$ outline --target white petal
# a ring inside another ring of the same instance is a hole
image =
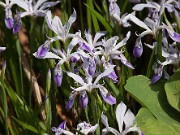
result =
[[[43,3],[47,1],[48,0],[38,0],[34,7],[34,10],[37,10]]]
[[[125,128],[128,128],[132,126],[135,120],[135,116],[134,115],[129,108],[124,117]]]
[[[2,2],[0,2],[0,6],[4,7],[5,9],[6,5],[6,4]]]
[[[107,127],[105,128],[109,127],[108,120],[107,116],[102,113],[101,116],[101,122]]]
[[[68,76],[69,76],[74,79],[74,80],[82,85],[84,85],[85,82],[84,81],[80,76],[71,72],[66,72]]]
[[[135,15],[131,14],[129,14],[129,20],[133,22],[137,25],[147,30],[151,31],[147,25],[142,21],[138,19]]]
[[[65,34],[65,32],[61,21],[58,16],[55,16],[52,21],[52,27],[55,33],[59,35],[59,36],[63,36],[61,35]]]
[[[73,13],[70,17],[67,24],[67,33],[69,33],[69,31],[73,22],[76,20],[76,10],[74,9]]]
[[[20,7],[27,11],[29,11],[28,5],[27,1],[17,0],[12,0],[10,1],[16,4]]]
[[[113,48],[113,50],[117,50],[118,49],[124,45],[125,45],[131,34],[131,32],[129,31],[124,39]]]
[[[65,130],[64,129],[63,134],[68,135],[74,135],[72,132]]]
[[[106,32],[104,31],[101,31],[97,32],[94,38],[93,44],[95,45],[99,38],[100,38],[106,34]]]
[[[120,105],[119,103],[116,109],[116,118],[118,125],[120,133],[123,131],[123,126],[124,116],[126,111],[126,107],[127,108],[125,104],[121,101]]]
[[[150,4],[138,4],[136,5],[132,8],[132,9],[136,11],[140,11],[144,9],[145,8],[153,8],[157,9],[157,7]]]
[[[117,41],[119,38],[118,36],[113,36],[115,37],[112,37],[105,42],[103,46],[108,49],[112,47],[113,47],[113,46]]]

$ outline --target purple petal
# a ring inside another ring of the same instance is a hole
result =
[[[47,40],[44,44],[39,47],[37,52],[36,55],[37,58],[42,58],[46,56],[46,54],[50,49],[50,40]]]
[[[136,41],[135,46],[133,51],[133,55],[137,58],[138,58],[142,55],[143,51],[143,47],[142,44],[141,39],[139,36]]]
[[[160,74],[156,73],[151,80],[151,83],[154,84],[155,83],[161,78],[162,74]]]
[[[179,34],[168,29],[167,30],[169,35],[171,39],[175,41],[176,42],[180,42],[180,34]]]
[[[115,72],[114,70],[113,72],[111,72],[108,76],[109,78],[113,80],[114,83],[117,83],[119,81],[117,79],[118,77]]]
[[[70,94],[70,96],[66,104],[66,105],[65,109],[68,110],[70,110],[72,107],[73,106],[76,95],[76,91],[72,91]]]
[[[72,56],[71,59],[72,62],[74,63],[78,61],[78,59],[77,58]]]
[[[89,52],[93,51],[91,49],[87,44],[83,43],[81,44],[81,48]]]
[[[79,98],[80,103],[79,101],[81,107],[84,109],[87,105],[88,103],[88,97],[86,92],[84,90],[81,94],[80,92],[80,100]]]
[[[50,129],[54,132],[59,134],[59,135],[63,133],[64,130],[66,125],[66,121],[64,121],[56,128],[57,127],[53,127]]]
[[[57,87],[61,86],[63,75],[62,69],[61,69],[60,65],[57,65],[54,71],[54,81]]]
[[[13,28],[14,24],[14,22],[13,18],[5,18],[5,23],[7,28],[9,29]]]
[[[58,128],[65,129],[66,123],[66,121],[63,121],[58,127]]]
[[[104,101],[111,105],[116,104],[116,98],[115,98],[111,95],[108,93],[107,89],[103,86],[99,86],[100,93]]]

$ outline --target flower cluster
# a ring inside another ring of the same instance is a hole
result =
[[[16,34],[19,30],[20,29],[22,24],[21,19],[22,18],[26,16],[33,16],[35,17],[40,16],[44,16],[48,8],[49,8],[59,3],[59,1],[55,2],[47,2],[47,0],[38,0],[37,2],[34,0],[5,0],[5,4],[4,2],[0,2],[0,6],[4,7],[5,11],[5,23],[7,28],[9,29],[13,29],[13,33]],[[17,5],[25,11],[22,12],[17,12],[13,18],[12,7],[13,5]]]

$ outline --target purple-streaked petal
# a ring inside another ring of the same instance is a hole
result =
[[[57,65],[54,70],[54,81],[57,87],[61,86],[63,75],[63,73],[60,65]]]
[[[9,29],[13,28],[14,24],[14,22],[13,18],[5,18],[5,23],[7,28]]]
[[[104,86],[99,86],[100,93],[104,101],[111,105],[116,104],[116,98],[114,98],[111,94],[110,96],[110,92],[109,94],[107,90]]]
[[[81,46],[82,49],[88,51],[86,52],[91,52],[92,51],[90,47],[85,43],[82,43]]]
[[[116,2],[115,1],[111,1],[109,7],[109,12],[111,16],[114,14],[118,16],[120,16],[120,9]]]
[[[80,131],[82,134],[87,135],[89,134],[87,133],[93,132],[97,129],[98,125],[99,124],[97,124],[93,126],[91,126],[91,124],[84,122],[80,123],[77,125],[77,131]]]
[[[169,35],[171,39],[175,41],[176,42],[180,42],[180,34],[177,33],[172,31],[169,29],[167,29]]]
[[[111,72],[108,76],[109,78],[113,80],[114,83],[117,83],[119,81],[117,79],[118,77],[115,72],[114,70],[113,72]]]
[[[76,91],[72,91],[70,94],[70,95],[65,107],[66,110],[70,110],[72,107],[73,106],[76,95]]]
[[[134,68],[127,60],[123,54],[120,54],[120,59],[123,64],[132,69],[134,69]]]
[[[79,99],[80,97],[79,101],[80,105],[83,109],[87,106],[88,102],[88,96],[86,92],[87,91],[82,91],[81,93],[80,91],[80,95]]]

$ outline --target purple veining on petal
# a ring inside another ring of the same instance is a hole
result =
[[[60,65],[57,65],[54,70],[54,81],[57,87],[61,86],[63,75],[62,69],[61,69]]]
[[[70,110],[72,107],[73,106],[76,95],[76,91],[72,91],[70,94],[70,95],[65,107],[66,110]]]
[[[83,109],[87,106],[88,102],[88,97],[86,92],[84,91],[81,93],[80,94],[79,101],[80,105]]]
[[[157,73],[158,74],[155,74],[151,80],[152,85],[153,84],[157,82],[159,79],[160,81],[160,79],[162,75],[161,75]]]
[[[14,24],[14,22],[13,18],[5,18],[5,23],[7,28],[9,29],[13,28]]]
[[[143,51],[143,45],[142,47],[141,37],[139,37],[136,39],[135,46],[133,51],[133,55],[137,58],[138,58],[142,55]]]
[[[91,49],[87,44],[83,43],[81,44],[81,48],[89,52],[93,51]]]
[[[45,57],[46,53],[50,50],[50,40],[47,40],[44,44],[39,47],[36,55],[37,58],[41,58]]]
[[[133,69],[135,68],[131,65],[133,64],[131,64],[127,61],[122,61],[123,64],[132,69]]]
[[[117,83],[119,81],[117,79],[118,77],[115,72],[114,70],[113,72],[111,72],[108,76],[109,78],[113,80],[114,83]]]

